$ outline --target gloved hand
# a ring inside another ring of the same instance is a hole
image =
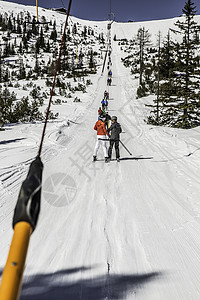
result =
[[[40,157],[37,157],[31,164],[26,178],[22,184],[18,198],[18,200],[15,208],[13,220],[13,229],[15,225],[15,224],[22,221],[26,222],[30,224],[33,230],[34,230],[37,224],[37,222],[40,210],[40,201],[41,191],[42,177],[43,165],[41,161]]]

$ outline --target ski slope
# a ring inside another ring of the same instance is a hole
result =
[[[101,69],[94,77],[94,83],[88,95],[88,102],[78,109],[66,114],[65,120],[48,123],[45,143],[42,154],[42,160],[44,164],[42,204],[38,225],[31,238],[20,300],[50,300],[79,299],[98,300],[102,299],[195,300],[200,298],[200,203],[199,199],[200,185],[199,175],[200,163],[200,128],[181,130],[164,127],[155,127],[146,124],[144,120],[148,114],[148,109],[145,105],[153,100],[153,96],[136,100],[136,90],[139,83],[122,64],[120,59],[123,55],[117,42],[112,41],[112,62],[113,82],[110,88],[109,113],[117,116],[123,130],[121,138],[133,155],[129,155],[124,148],[120,148],[121,158],[120,164],[113,160],[108,164],[104,163],[102,149],[98,154],[99,161],[92,163],[92,156],[96,138],[96,134],[93,128],[97,118],[97,111],[106,86],[107,69],[101,77]],[[12,216],[21,182],[26,176],[29,164],[36,155],[43,124],[8,125],[5,132],[0,132],[0,181],[0,239],[1,259],[0,266],[2,270],[6,261],[12,236]],[[127,30],[122,23],[113,23],[112,28],[112,35],[120,33],[120,38],[126,37]]]

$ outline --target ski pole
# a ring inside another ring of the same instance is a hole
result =
[[[119,141],[129,154],[132,155],[132,154],[122,142],[120,139]]]
[[[98,140],[107,141],[119,141],[129,154],[132,155],[132,154],[122,142],[121,140],[109,139],[104,139],[98,138]]]
[[[39,156],[31,163],[28,174],[25,180],[22,184],[15,209],[13,219],[13,225],[14,231],[12,240],[6,264],[3,271],[1,283],[0,288],[0,300],[17,300],[20,294],[21,286],[26,258],[30,237],[35,228],[36,227],[40,209],[40,203],[41,189],[42,177],[43,165]]]

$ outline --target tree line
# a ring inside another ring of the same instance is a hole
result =
[[[187,0],[182,11],[184,16],[175,23],[175,29],[169,29],[168,33],[163,43],[161,43],[161,32],[158,33],[158,40],[157,47],[151,48],[150,32],[144,28],[139,28],[136,39],[132,41],[132,45],[134,44],[135,53],[128,56],[123,60],[124,66],[130,66],[132,74],[138,74],[139,78],[139,86],[137,92],[138,98],[153,94],[157,95],[152,105],[148,105],[152,109],[146,123],[164,126],[166,125],[178,128],[191,128],[200,125],[200,55],[199,57],[200,44],[199,35],[200,27],[194,19],[196,12],[196,8],[191,0]],[[176,35],[176,40],[172,39],[172,35]]]

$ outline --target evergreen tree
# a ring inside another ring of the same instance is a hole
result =
[[[14,30],[13,29],[12,20],[11,22],[11,17],[9,17],[8,24],[7,25],[7,29],[10,31]]]
[[[2,81],[2,62],[1,49],[0,50],[0,84]]]
[[[37,54],[36,52],[36,57],[34,71],[37,75],[39,75],[41,70],[41,67],[40,67],[37,55]]]
[[[6,68],[3,73],[3,82],[8,82],[10,77],[10,73],[8,69],[9,68]]]
[[[77,27],[75,22],[72,29],[72,33],[74,34],[77,34]]]
[[[163,44],[162,48],[160,50],[160,60],[159,64],[160,68],[160,79],[166,79],[170,77],[171,73],[175,66],[174,55],[174,46],[175,46],[174,42],[171,41],[170,36],[170,31],[168,31],[167,37]]]
[[[27,51],[28,49],[28,41],[26,36],[24,32],[22,40],[23,44],[23,46]]]
[[[18,79],[20,80],[21,79],[25,79],[26,77],[26,73],[25,68],[22,60],[20,63],[19,74]]]
[[[145,49],[150,43],[150,35],[147,29],[146,31],[144,27],[138,30],[136,42],[139,46],[139,62],[140,66],[139,69],[140,73],[139,82],[141,86],[143,82],[143,75],[145,68],[144,62],[145,54]]]
[[[6,88],[2,91],[0,91],[0,104],[1,118],[3,122],[3,123],[7,123],[16,122],[16,120],[14,114],[14,108],[16,99],[16,95],[14,93],[10,93],[8,89]]]
[[[49,39],[46,44],[45,51],[45,52],[50,53],[50,46]]]
[[[82,33],[82,35],[85,39],[87,36],[87,26],[84,26],[84,29]]]
[[[38,27],[36,23],[36,19],[34,15],[32,22],[32,28],[31,33],[34,35],[38,35]]]
[[[196,31],[200,30],[200,26],[194,21],[194,16],[196,12],[194,5],[191,0],[187,0],[183,9],[183,12],[185,16],[185,21],[177,21],[175,24],[178,29],[173,31],[177,34],[182,35],[182,42],[174,44],[173,51],[169,46],[169,41],[168,44],[167,50],[173,53],[170,60],[167,58],[163,64],[166,68],[166,72],[162,73],[164,81],[160,87],[160,101],[162,109],[160,112],[160,116],[159,125],[169,125],[174,127],[189,128],[200,125],[200,83],[199,81],[200,77],[196,78],[195,74],[198,66],[197,48],[199,47],[195,34]],[[150,115],[149,121],[152,123],[152,118]]]
[[[26,22],[24,22],[23,25],[23,35],[27,34],[26,33],[26,28],[27,30],[26,26]]]
[[[51,31],[50,39],[52,39],[55,43],[57,39],[57,33],[56,29],[53,29],[52,33]]]
[[[83,59],[84,55],[81,49],[78,57],[78,62],[77,66],[78,68],[82,68],[83,66]]]
[[[95,72],[95,66],[94,55],[93,50],[90,50],[89,53],[89,67],[92,71],[92,68]]]
[[[45,44],[43,30],[41,26],[40,37],[39,39],[40,43],[40,47],[43,48],[45,47]]]

